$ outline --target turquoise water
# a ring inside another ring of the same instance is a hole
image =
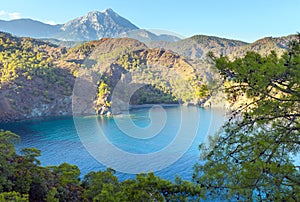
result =
[[[166,120],[162,127],[155,136],[143,139],[142,134],[140,138],[128,136],[125,131],[133,131],[135,126],[147,130],[148,126],[155,125],[151,128],[156,131],[155,119],[159,118],[161,112],[153,112],[153,121],[150,118],[149,112],[150,108],[143,108],[132,110],[129,115],[121,115],[113,118],[89,117],[78,117],[74,120],[73,117],[57,117],[34,120],[12,123],[6,123],[0,124],[0,128],[13,131],[21,136],[21,142],[17,146],[18,151],[26,147],[34,147],[39,149],[43,152],[40,158],[42,165],[58,165],[64,162],[77,165],[81,171],[81,177],[91,171],[105,170],[106,166],[99,162],[99,158],[91,150],[87,151],[82,138],[77,135],[83,131],[88,132],[93,143],[94,139],[99,137],[97,135],[99,127],[107,139],[112,145],[122,151],[134,154],[150,154],[159,152],[176,142],[176,138],[179,138],[178,131],[184,130],[182,141],[183,146],[186,136],[186,141],[191,141],[187,151],[169,166],[162,166],[162,169],[155,172],[159,176],[172,180],[178,175],[187,180],[191,180],[193,169],[193,165],[199,161],[199,153],[198,146],[206,139],[207,135],[215,133],[224,121],[224,112],[220,110],[203,109],[195,107],[164,107]],[[167,156],[163,156],[154,160],[152,164],[160,165],[178,153],[182,149],[180,145],[168,151]],[[122,180],[133,177],[135,175],[122,172],[117,172],[118,177]],[[121,122],[129,118],[133,121],[133,125],[129,124],[124,124],[125,128],[121,128],[116,122]],[[120,160],[115,160],[112,165],[117,168],[127,166]],[[107,151],[105,146],[101,145],[96,145],[101,154]],[[190,135],[195,127],[195,119],[198,119],[195,136]],[[136,165],[142,168],[144,165]],[[80,124],[77,123],[80,119]]]

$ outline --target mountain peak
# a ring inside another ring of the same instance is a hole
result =
[[[61,27],[62,32],[63,31],[64,35],[61,39],[84,40],[98,39],[106,37],[118,37],[121,33],[131,31],[139,28],[126,19],[120,16],[116,13],[110,8],[108,8],[101,12],[97,11],[93,11],[88,13],[84,16],[82,16],[68,22]]]
[[[92,12],[88,12],[86,15],[86,16],[93,15],[98,15],[103,12],[95,11],[91,11]]]
[[[86,16],[99,16],[103,15],[110,16],[119,16],[117,13],[110,8],[108,8],[104,10],[100,12],[101,11],[92,11],[87,13]]]
[[[109,14],[118,14],[112,10],[114,9],[108,8],[104,10],[103,9],[102,13]]]

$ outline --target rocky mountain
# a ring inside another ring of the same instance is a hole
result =
[[[131,22],[120,16],[111,9],[107,9],[102,12],[94,11],[95,12],[90,12],[86,15],[72,20],[61,26],[61,33],[59,33],[58,38],[64,40],[86,40],[84,41],[99,39],[106,37],[117,37],[122,33],[127,32],[133,30],[140,29],[131,23]]]
[[[111,9],[107,9],[101,12],[97,11],[90,12],[85,15],[69,21],[67,23],[59,25],[51,25],[29,19],[20,19],[8,21],[0,20],[0,31],[7,32],[17,36],[39,38],[49,38],[50,40],[71,41],[85,41],[96,40],[107,37],[113,38],[116,37],[127,37],[134,38],[143,42],[163,40],[164,41],[176,41],[180,38],[170,35],[156,35],[148,31],[139,28],[128,20],[119,15]]]

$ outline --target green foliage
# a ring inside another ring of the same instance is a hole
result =
[[[118,180],[114,175],[114,171],[110,169],[106,170],[108,171],[92,172],[85,176],[85,178],[83,181],[83,187],[85,188],[84,195],[84,199],[88,201],[131,201],[135,202],[142,201],[186,201],[199,199],[201,192],[199,188],[192,183],[178,179],[176,183],[173,183],[167,180],[162,179],[156,176],[152,173],[146,174],[138,174],[135,179],[131,179],[120,182]]]
[[[184,181],[178,178],[177,178],[175,184],[167,180],[159,178],[152,173],[146,174],[137,174],[136,179],[123,181],[121,185],[122,190],[120,195],[121,197],[121,201],[196,201],[200,199],[201,193],[200,189],[191,182]]]
[[[21,88],[25,85],[34,81],[38,80],[42,80],[45,85],[53,86],[55,83],[55,86],[65,87],[66,80],[66,76],[64,75],[62,70],[58,70],[54,64],[55,62],[57,65],[57,55],[61,54],[59,49],[54,46],[48,44],[34,39],[26,38],[21,38],[13,37],[12,35],[0,32],[0,48],[0,58],[0,89],[5,85],[14,84]],[[66,94],[70,94],[72,90],[68,90]]]
[[[20,39],[14,38],[7,34],[1,34],[0,37],[2,39],[0,42],[4,48],[0,51],[0,63],[2,67],[0,73],[1,77],[0,78],[0,84],[11,81],[17,78],[21,74],[26,75],[28,80],[32,80],[32,76],[41,76],[45,75],[46,69],[50,66],[51,62],[51,58],[41,51],[36,51],[37,45],[30,40],[26,39]]]
[[[107,84],[103,81],[101,81],[98,87],[98,97],[102,98],[106,96],[108,95],[106,94],[110,94],[110,90],[108,84]]]
[[[15,202],[29,202],[28,194],[23,194],[23,195],[17,192],[13,191],[14,192],[6,192],[0,193],[0,202],[8,202],[6,201]]]
[[[79,185],[79,178],[80,172],[79,168],[75,165],[71,165],[66,163],[64,163],[58,166],[52,167],[53,171],[58,177],[58,181],[60,185],[64,187],[70,184],[75,185]]]
[[[26,148],[21,151],[22,155],[15,154],[14,142],[19,139],[16,134],[6,131],[0,131],[0,143],[4,144],[1,148],[0,158],[3,158],[0,167],[2,188],[0,191],[0,201],[45,201],[49,202],[62,201],[123,201],[183,201],[198,200],[203,194],[200,187],[191,182],[184,181],[177,177],[175,183],[158,177],[152,173],[146,174],[138,174],[135,179],[131,179],[120,182],[115,175],[115,171],[109,168],[105,171],[91,172],[86,175],[82,181],[79,180],[80,171],[77,166],[64,163],[58,166],[44,167],[39,166],[39,162],[37,158],[40,154],[39,150],[32,148]]]
[[[17,135],[8,131],[0,131],[0,176],[0,198],[1,199],[3,198],[7,200],[16,201],[38,201],[50,200],[59,198],[62,202],[68,199],[72,201],[80,201],[82,189],[80,187],[79,173],[80,174],[79,169],[75,166],[67,164],[63,164],[57,167],[45,168],[39,166],[40,162],[37,158],[40,156],[40,151],[34,148],[25,148],[21,150],[21,155],[16,154],[14,144],[19,138]]]
[[[151,50],[143,52],[139,51],[129,53],[122,56],[117,60],[117,64],[123,67],[128,72],[132,72],[132,83],[141,83],[146,84],[144,87],[139,89],[131,99],[131,104],[145,104],[152,103],[150,104],[161,103],[197,103],[202,99],[206,98],[209,94],[209,89],[207,85],[203,84],[200,77],[193,67],[188,64],[184,60],[173,53],[162,50]]]
[[[111,106],[110,97],[111,94],[109,85],[107,84],[108,80],[108,79],[105,78],[107,77],[103,77],[98,83],[98,93],[96,97],[95,105],[94,106],[96,111],[100,109],[104,106],[105,107],[109,107]]]
[[[93,50],[94,50],[95,46],[93,43],[84,43],[82,44],[81,44],[71,49],[70,48],[69,54],[73,54],[74,53],[86,56],[90,55]]]
[[[299,167],[294,161],[294,157],[300,152],[300,82],[300,41],[292,41],[288,51],[280,58],[273,52],[269,55],[263,56],[253,52],[248,52],[245,57],[230,61],[225,57],[213,58],[217,68],[230,85],[226,88],[229,99],[236,105],[231,118],[220,133],[207,145],[202,147],[202,156],[205,160],[205,164],[195,166],[194,180],[208,190],[208,195],[214,197],[225,196],[228,200],[239,199],[245,201],[300,201],[300,176]]]
[[[113,175],[114,171],[110,169],[109,170],[102,172],[103,171],[95,172],[91,172],[85,176],[82,183],[85,190],[83,194],[84,198],[88,201],[96,201],[107,200],[108,198],[113,196],[117,192],[117,188],[119,183],[117,177]]]
[[[59,199],[56,197],[58,193],[56,189],[57,188],[52,187],[54,188],[51,188],[48,192],[46,196],[46,202],[59,202]]]
[[[128,71],[133,70],[137,70],[141,68],[142,68],[143,65],[145,65],[145,62],[141,62],[141,61],[140,57],[132,52],[129,53],[122,56],[118,59],[117,63],[121,66],[126,70]]]
[[[59,199],[59,201],[80,201],[82,197],[82,189],[80,185],[80,177],[79,179],[80,172],[79,168],[75,165],[71,165],[66,163],[64,163],[58,166],[50,167],[50,169],[55,176],[57,183],[54,190],[52,187],[51,191],[52,197],[55,192],[55,197]],[[50,197],[49,195],[48,193],[48,197]]]
[[[11,132],[7,131],[4,131],[0,130],[0,192],[5,191],[11,191],[13,186],[12,178],[13,174],[13,169],[14,165],[11,163],[15,157],[16,153],[14,145],[15,141],[19,141],[19,137],[15,134]]]
[[[195,96],[200,99],[203,98],[205,98],[209,96],[209,90],[208,85],[203,84],[201,85],[196,87],[196,89]]]

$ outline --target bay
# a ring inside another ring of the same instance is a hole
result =
[[[197,130],[193,138],[187,150],[173,163],[155,172],[156,175],[173,181],[177,174],[185,180],[192,180],[193,167],[195,163],[199,162],[200,153],[198,147],[206,139],[208,135],[214,134],[224,122],[224,111],[221,109],[205,109],[191,106],[189,107],[164,107],[164,112],[166,115],[166,120],[163,126],[155,136],[148,138],[140,138],[128,136],[125,131],[134,131],[133,127],[148,128],[156,121],[151,119],[151,111],[154,108],[149,107],[134,109],[128,114],[116,116],[112,118],[108,118],[92,116],[78,118],[84,122],[84,130],[92,134],[97,134],[97,129],[93,123],[95,123],[101,129],[111,144],[123,151],[138,154],[147,154],[161,151],[169,145],[173,143],[180,128],[184,128],[187,136],[190,133],[189,128],[195,128],[195,122],[191,118],[197,117],[198,121]],[[108,167],[102,163],[86,149],[78,132],[80,131],[74,117],[50,117],[46,118],[10,123],[0,123],[0,129],[9,130],[20,135],[21,139],[20,143],[16,145],[18,153],[22,148],[33,147],[40,149],[42,154],[39,158],[43,166],[54,165],[58,165],[64,162],[77,165],[81,171],[81,177],[92,171],[104,170]],[[121,181],[136,176],[131,173],[117,172],[116,174]],[[125,128],[121,128],[118,122],[129,118],[135,125],[125,124]],[[162,166],[164,159],[158,158],[154,163]],[[115,162],[116,167],[125,167],[124,162],[119,161],[121,165]],[[173,155],[177,152],[173,150],[167,155]],[[158,118],[161,114],[156,114]],[[156,129],[155,124],[152,128]]]

